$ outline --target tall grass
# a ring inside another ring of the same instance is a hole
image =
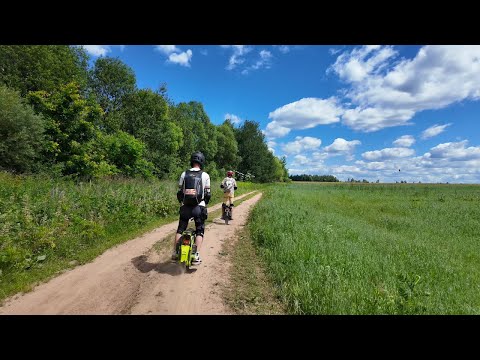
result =
[[[111,246],[127,240],[138,231],[146,231],[164,222],[176,220],[179,206],[176,197],[177,185],[174,181],[114,180],[106,180],[89,183],[76,183],[64,180],[55,180],[39,177],[22,177],[0,172],[0,300],[15,292],[26,289],[36,281],[44,279],[69,266],[70,262],[81,263],[90,260]],[[218,182],[212,182],[212,204],[221,201],[222,193]],[[255,184],[239,182],[238,196],[255,188]]]
[[[269,271],[291,313],[298,314],[480,314],[480,186],[454,185],[430,185],[324,184],[293,184],[268,189],[263,199],[252,212],[249,227],[253,238],[267,262]]]

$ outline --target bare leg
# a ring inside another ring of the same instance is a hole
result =
[[[197,252],[199,252],[203,241],[203,236],[196,236],[196,242],[197,248]]]
[[[222,214],[221,219],[224,220],[225,216],[224,218],[225,213],[224,215],[225,212],[224,209],[226,205],[227,197],[226,199],[225,195],[222,203]]]
[[[173,243],[174,247],[174,251],[176,251],[176,245],[178,242],[181,236],[182,235],[177,233],[175,234],[174,245]]]

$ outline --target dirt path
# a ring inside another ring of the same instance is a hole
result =
[[[227,314],[218,290],[227,280],[227,266],[220,248],[224,241],[231,241],[237,229],[245,225],[250,208],[261,198],[261,192],[235,207],[234,220],[227,226],[218,218],[206,226],[205,239],[201,250],[202,264],[184,273],[179,265],[169,260],[174,233],[178,224],[174,222],[160,227],[149,233],[108,250],[92,262],[68,271],[49,281],[36,287],[33,291],[23,295],[16,295],[7,300],[4,306],[0,308],[0,314]],[[165,243],[161,251],[154,250],[153,245],[161,240]],[[221,208],[220,204],[209,208],[210,213]]]

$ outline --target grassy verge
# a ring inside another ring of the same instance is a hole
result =
[[[295,314],[480,314],[480,244],[478,236],[480,232],[480,186],[408,184],[353,184],[292,184],[284,187],[274,187],[267,189],[261,202],[253,209],[248,227],[251,237],[258,248],[289,312]]]
[[[228,284],[223,291],[223,297],[228,307],[237,314],[246,315],[260,314],[267,315],[275,315],[284,314],[286,311],[284,304],[280,301],[280,294],[272,280],[268,275],[265,263],[259,254],[250,236],[248,228],[244,228],[238,235],[237,241],[231,242],[225,242],[222,247],[222,254],[228,257],[231,264],[229,271],[229,280]]]
[[[39,282],[47,280],[61,271],[90,261],[109,248],[178,218],[178,203],[176,199],[176,183],[169,181],[116,180],[89,183],[77,183],[34,177],[19,177],[0,172],[0,301],[17,292],[29,290]],[[218,182],[212,182],[213,193],[211,205],[221,201],[221,192]],[[238,195],[251,191],[260,185],[250,183],[239,183]]]
[[[224,290],[223,295],[227,306],[236,313],[242,315],[277,315],[285,313],[285,306],[281,301],[278,291],[273,284],[270,278],[267,276],[265,264],[258,254],[247,231],[243,231],[239,234],[236,244],[226,243],[222,251],[225,255],[229,255],[232,266],[230,270],[229,284]]]

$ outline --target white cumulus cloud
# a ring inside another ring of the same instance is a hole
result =
[[[321,139],[316,138],[312,137],[303,137],[297,136],[294,141],[287,143],[282,146],[283,151],[288,154],[297,154],[302,152],[314,150],[319,148],[321,144]]]
[[[167,56],[167,62],[187,67],[190,67],[193,54],[192,50],[190,49],[183,51],[175,45],[157,45],[153,48],[157,51]]]
[[[336,138],[333,143],[328,146],[325,147],[324,150],[329,153],[349,153],[353,152],[356,146],[361,144],[360,140],[355,140],[349,141],[342,138]]]
[[[192,56],[192,50],[189,49],[185,52],[178,53],[173,53],[169,55],[168,61],[172,63],[178,64],[183,66],[190,67],[190,63]]]
[[[252,50],[252,48],[245,45],[222,45],[220,46],[224,48],[228,48],[232,49],[233,53],[230,57],[229,60],[228,64],[226,67],[227,70],[232,70],[238,66],[236,65],[239,65],[245,62],[245,55]]]
[[[83,46],[88,53],[93,56],[99,57],[100,56],[104,56],[108,53],[112,51],[111,50],[110,46],[106,45],[83,45]]]
[[[274,141],[270,140],[268,142],[267,140],[267,145],[269,150],[274,154],[275,154],[275,146],[278,144]]]
[[[257,61],[251,65],[245,68],[241,73],[244,75],[248,74],[249,72],[253,70],[257,70],[263,68],[270,68],[271,64],[271,59],[273,56],[270,51],[265,50],[261,50],[259,53],[259,57]]]
[[[369,161],[379,161],[389,159],[398,158],[402,158],[411,156],[415,154],[414,150],[410,148],[387,148],[380,150],[368,151],[361,154],[363,158]]]
[[[426,154],[426,158],[432,158],[447,159],[453,161],[465,161],[469,160],[480,159],[480,147],[466,147],[468,140],[464,140],[459,142],[453,142],[443,143],[436,146],[430,149],[430,152]]]
[[[395,146],[402,147],[408,147],[412,146],[415,142],[415,138],[411,135],[403,135],[395,140],[393,143]]]
[[[242,119],[236,115],[227,113],[224,117],[224,120],[230,119],[233,124],[237,124],[241,123]]]
[[[156,45],[155,48],[158,51],[166,55],[170,55],[171,53],[180,52],[182,51],[174,45]]]
[[[349,84],[344,93],[355,107],[346,111],[341,122],[355,130],[367,132],[374,131],[393,126],[406,125],[418,111],[433,109],[440,109],[457,102],[465,100],[478,100],[480,96],[480,45],[429,45],[421,47],[414,58],[394,61],[398,53],[390,46],[366,46],[338,55],[336,62],[326,71],[335,73]]]
[[[269,137],[272,138],[277,138],[282,137],[286,135],[290,132],[290,128],[282,126],[278,123],[275,121],[273,121],[268,124],[264,133]]]
[[[446,128],[447,127],[451,125],[451,123],[448,124],[440,125],[438,125],[436,124],[423,131],[421,137],[423,139],[427,139],[438,135],[443,132]]]
[[[312,128],[318,125],[335,123],[340,121],[340,115],[344,112],[336,98],[332,97],[327,99],[309,98],[304,98],[298,101],[287,104],[275,110],[269,114],[269,118],[274,120],[267,125],[267,135],[273,137],[280,137],[286,135],[292,129],[305,129]]]
[[[382,67],[386,65],[386,61],[396,55],[398,53],[390,46],[382,47],[378,45],[371,45],[369,46],[364,46],[358,49],[354,49],[349,53],[344,53],[340,55],[330,69],[336,72],[340,78],[350,82],[357,82],[365,79],[369,74],[378,72]]]
[[[81,45],[87,52],[89,54],[95,57],[105,56],[109,53],[112,52],[112,48],[117,47],[119,48],[122,53],[126,47],[126,45]]]
[[[290,46],[286,45],[277,45],[275,46],[279,48],[278,49],[281,53],[285,54],[289,52],[290,50]]]
[[[346,110],[342,118],[342,123],[357,131],[370,132],[377,131],[384,128],[389,127],[404,125],[413,117],[414,113],[413,111],[406,109],[373,108],[367,108],[363,109],[359,107],[358,108]]]

